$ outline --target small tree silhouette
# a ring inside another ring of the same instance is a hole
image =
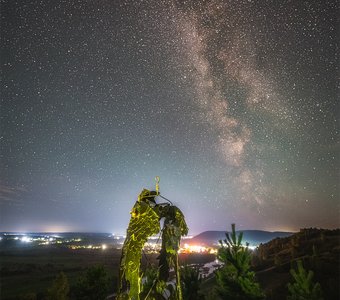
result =
[[[264,295],[260,288],[259,284],[255,280],[255,274],[250,269],[251,254],[248,248],[248,243],[245,248],[242,244],[243,233],[241,233],[237,236],[235,228],[235,224],[232,224],[232,232],[229,236],[227,232],[225,241],[220,241],[220,248],[218,251],[218,259],[224,263],[224,265],[221,269],[217,271],[217,294],[223,299],[232,299],[236,300],[247,299],[264,299]]]
[[[184,266],[181,270],[181,280],[183,295],[183,300],[189,300],[204,299],[204,297],[200,292],[200,287],[202,280],[202,279],[199,273],[199,268],[195,267]]]
[[[97,265],[89,268],[84,275],[80,277],[76,285],[75,292],[76,299],[87,300],[97,300],[106,299],[108,292],[109,292],[110,280],[107,270],[101,265]]]
[[[295,281],[294,283],[288,283],[288,289],[290,294],[287,298],[287,300],[323,300],[321,287],[319,283],[313,283],[313,277],[314,275],[312,271],[306,271],[303,266],[301,260],[298,260],[297,263],[298,270],[291,269],[290,272],[293,277]]]
[[[64,300],[68,299],[68,294],[70,289],[67,277],[62,271],[60,274],[58,274],[51,287],[47,291],[47,299],[50,300]]]

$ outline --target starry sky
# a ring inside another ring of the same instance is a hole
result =
[[[124,233],[130,218],[129,212],[142,188],[155,189],[155,176],[160,176],[160,192],[184,212],[191,235],[206,230],[226,230],[235,222],[238,229],[257,229],[290,231],[305,227],[339,228],[339,124],[338,49],[339,9],[337,1],[323,0],[298,1],[212,0],[187,1],[157,0],[134,1],[124,0],[1,0],[1,120],[0,231],[79,231]]]

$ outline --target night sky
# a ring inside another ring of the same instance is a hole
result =
[[[206,230],[226,230],[235,222],[238,229],[257,229],[290,231],[305,227],[335,228],[340,226],[339,183],[339,81],[338,45],[339,11],[336,1],[251,0],[171,1],[48,0],[34,1],[1,0],[1,122],[0,231],[79,231],[124,233],[130,217],[129,213],[142,188],[155,189],[154,176],[160,176],[160,192],[184,212],[191,235]]]

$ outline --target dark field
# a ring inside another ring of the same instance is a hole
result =
[[[101,250],[73,250],[62,248],[50,248],[17,249],[0,253],[1,279],[1,299],[18,299],[28,293],[43,293],[52,283],[55,277],[62,271],[67,275],[71,286],[84,271],[89,267],[98,264],[104,265],[106,267],[113,279],[117,276],[117,272],[120,258],[120,250],[113,249]]]
[[[105,250],[99,249],[89,249],[73,250],[65,248],[44,247],[42,248],[35,248],[13,249],[0,252],[0,269],[1,289],[0,300],[6,300],[23,299],[28,293],[43,294],[51,286],[54,279],[61,271],[67,275],[71,288],[77,280],[88,268],[97,264],[103,265],[107,269],[112,280],[111,292],[113,293],[116,289],[120,256],[121,250],[110,248]],[[215,259],[215,255],[205,254],[185,254],[180,257],[181,264],[199,264],[209,262]],[[157,264],[157,254],[152,254],[148,255],[143,255],[143,265],[152,264]]]

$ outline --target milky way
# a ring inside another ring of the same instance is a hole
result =
[[[1,90],[1,121],[0,230],[55,230],[123,232],[129,219],[129,212],[141,188],[154,188],[154,176],[161,176],[161,192],[184,211],[192,233],[213,229],[225,230],[231,222],[244,229],[297,230],[302,227],[339,227],[339,182],[338,79],[338,6],[336,1],[157,1],[6,1],[1,2],[2,75]]]

